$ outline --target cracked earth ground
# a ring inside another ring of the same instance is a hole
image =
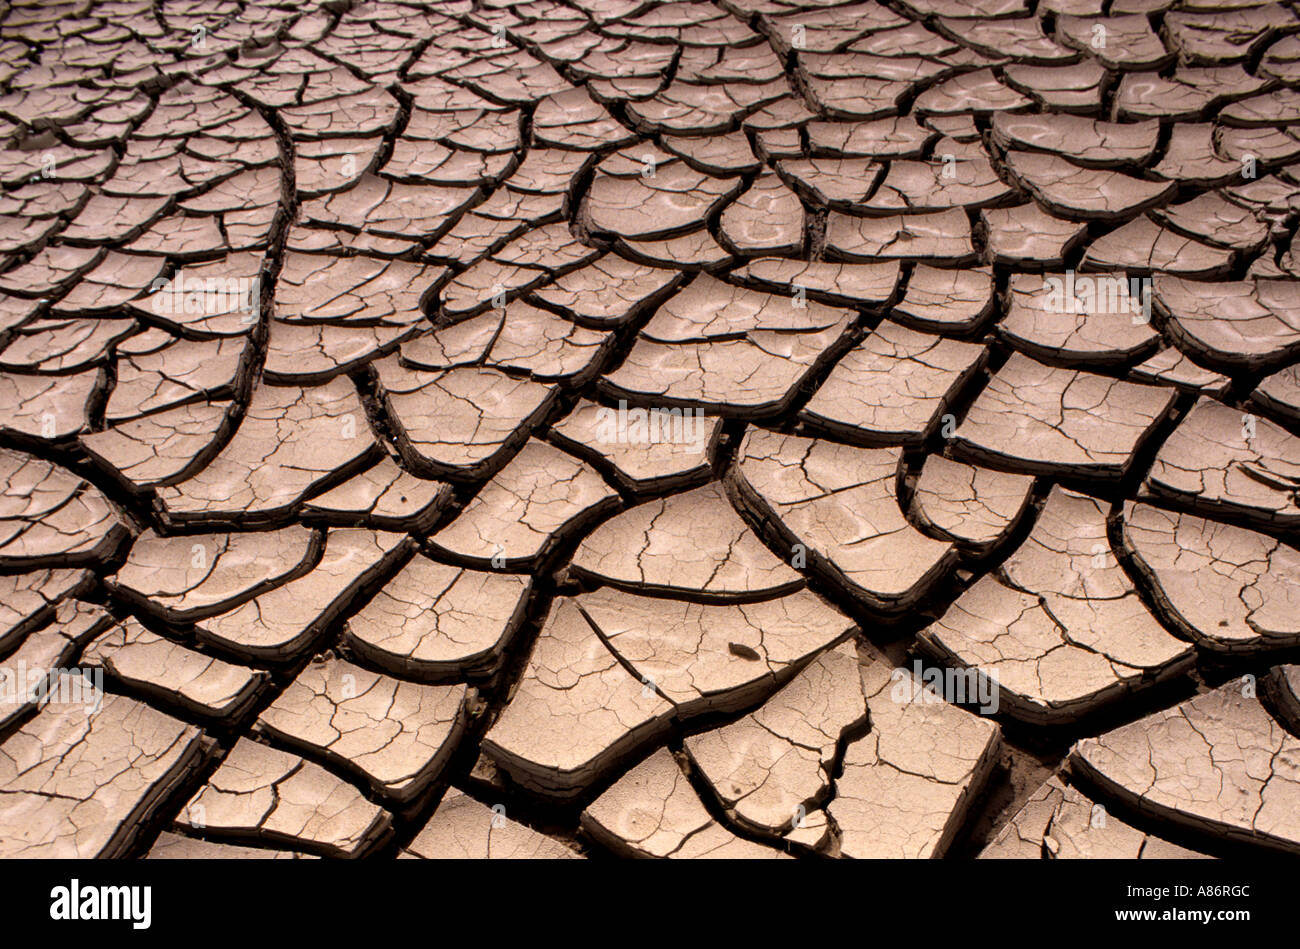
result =
[[[0,857],[1199,857],[1300,849],[1300,13],[1292,5],[1241,0],[429,0],[308,3],[228,0],[0,1]]]

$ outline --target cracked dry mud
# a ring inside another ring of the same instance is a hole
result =
[[[0,0],[0,857],[548,859],[580,857],[1189,858],[1300,849],[1300,7],[1257,0]]]

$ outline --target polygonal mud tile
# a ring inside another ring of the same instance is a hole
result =
[[[201,399],[215,400],[232,393],[243,386],[255,354],[246,337],[200,340],[177,339],[158,330],[130,339],[116,348],[116,380],[105,410],[106,419],[111,423],[125,421]]]
[[[1207,123],[1175,124],[1163,160],[1151,170],[1158,179],[1166,179],[1175,184],[1205,187],[1240,182],[1249,169],[1246,163],[1229,159],[1220,154],[1214,140],[1217,126]]]
[[[493,252],[492,260],[505,264],[515,264],[526,267],[546,270],[555,275],[579,268],[584,264],[602,256],[603,251],[585,239],[575,236],[568,222],[561,221],[541,225],[515,238],[503,247]]]
[[[511,569],[533,566],[546,559],[565,537],[578,533],[618,505],[618,494],[590,466],[542,441],[531,440],[481,489],[458,516],[429,539],[435,550],[482,568]]]
[[[233,721],[251,706],[269,682],[269,674],[220,660],[171,641],[147,629],[134,619],[129,619],[98,636],[87,646],[80,659],[81,666],[102,669],[109,679],[166,705],[174,705],[203,718]]]
[[[1076,53],[1059,45],[1044,34],[1042,22],[1034,16],[1018,18],[981,19],[945,18],[940,21],[946,32],[967,46],[987,56],[996,57],[1009,56],[1018,62],[1042,64],[1069,62],[1078,57]]]
[[[442,291],[442,313],[453,322],[491,308],[499,308],[505,303],[526,292],[547,282],[549,275],[544,269],[507,264],[490,258],[478,262],[450,281]]]
[[[646,239],[669,237],[699,227],[712,212],[739,190],[739,181],[715,178],[695,171],[679,160],[663,165],[651,164],[649,175],[617,176],[598,172],[588,191],[583,211],[593,231],[613,233],[625,238]]]
[[[597,463],[604,462],[619,485],[634,495],[679,489],[709,479],[722,430],[722,420],[716,417],[706,418],[700,410],[661,410],[653,414],[644,408],[628,408],[625,401],[615,408],[580,400],[573,411],[550,429],[550,437],[568,451]]]
[[[77,858],[122,856],[130,850],[142,826],[206,756],[206,741],[201,730],[124,696],[99,692],[89,677],[65,672],[52,685],[64,700],[51,702],[0,745],[0,852],[11,857]],[[97,714],[87,715],[88,708],[98,706]]]
[[[804,585],[800,575],[768,550],[733,509],[720,483],[713,483],[682,494],[636,506],[601,524],[584,539],[573,556],[571,570],[579,577],[640,591],[718,599],[756,599],[782,595]]]
[[[735,465],[728,474],[742,504],[760,524],[776,549],[790,551],[791,563],[807,568],[874,609],[894,611],[904,610],[925,596],[956,561],[954,545],[927,537],[907,522],[896,497],[896,482],[902,450],[895,448],[862,448],[750,428],[737,452]]]
[[[1107,71],[1095,62],[1084,60],[1076,64],[1065,66],[1040,66],[1015,64],[1004,67],[1004,79],[1012,88],[1028,96],[1049,112],[1078,112],[1088,114],[1100,111],[1103,81],[1107,78]],[[1131,73],[1124,76],[1120,83],[1126,82],[1131,75],[1143,78],[1156,75],[1152,73]]]
[[[449,788],[431,817],[411,842],[402,850],[401,857],[425,859],[502,859],[509,860],[532,859],[575,859],[581,855],[563,844],[505,816],[504,805],[490,807],[453,788]]]
[[[715,176],[723,177],[758,171],[762,163],[753,153],[748,137],[741,130],[705,137],[694,137],[666,135],[662,138],[663,147],[673,154],[685,160],[687,164],[699,171]]]
[[[514,448],[527,438],[529,432],[550,410],[557,393],[551,386],[511,377],[495,369],[468,367],[432,372],[404,368],[394,357],[375,365],[380,394],[396,431],[396,443],[406,464],[425,476],[477,479],[496,470]],[[413,354],[417,365],[423,348],[417,345]]]
[[[284,662],[297,656],[344,612],[353,607],[357,593],[379,580],[412,551],[413,541],[401,534],[343,528],[329,531],[322,556],[308,572],[223,612],[197,620],[195,634],[200,641],[249,660],[266,663]]]
[[[1014,190],[1001,180],[991,164],[978,148],[964,147],[950,139],[942,139],[934,145],[935,155],[931,161],[897,160],[890,162],[888,171],[869,199],[858,209],[860,213],[877,215],[892,212],[934,212],[960,208],[979,208],[1001,203],[1014,194]]]
[[[396,350],[404,341],[414,338],[420,330],[416,327],[374,327],[345,325],[301,325],[272,320],[263,369],[263,380],[272,385],[319,385],[343,374],[353,372],[370,362]]]
[[[639,263],[654,267],[678,267],[685,271],[710,270],[721,268],[737,260],[709,232],[704,226],[687,233],[659,240],[636,240],[619,238],[615,243],[618,252]]]
[[[1164,202],[1174,191],[1174,184],[1134,178],[1112,170],[1080,167],[1055,154],[1015,150],[1006,155],[1006,164],[1013,178],[1053,214],[1070,219],[1114,221],[1127,219],[1140,211]]]
[[[1125,16],[1096,17],[1065,15],[1057,19],[1057,37],[1063,43],[1097,59],[1103,66],[1116,71],[1157,69],[1172,59],[1174,54],[1166,50],[1145,16],[1133,14]]]
[[[420,321],[423,316],[422,307],[446,271],[440,267],[362,257],[333,257],[291,253],[286,256],[276,283],[275,312],[277,319],[289,322],[406,325]]]
[[[1300,623],[1296,619],[1300,603],[1300,552],[1274,538],[1247,529],[1161,509],[1146,504],[1127,502],[1124,508],[1122,539],[1124,548],[1151,593],[1156,606],[1174,627],[1199,645],[1217,652],[1252,653],[1295,644],[1300,638]]]
[[[154,281],[155,293],[131,301],[128,306],[146,318],[188,338],[203,338],[247,335],[258,322],[262,260],[260,253],[232,253],[211,261],[188,264],[179,268],[165,284],[159,285]]]
[[[405,530],[418,533],[431,527],[452,499],[454,491],[450,486],[441,482],[419,478],[402,468],[386,454],[377,464],[324,493],[314,497],[303,506],[303,515],[341,526],[364,526],[382,530]]]
[[[1194,659],[1191,646],[1172,637],[1149,612],[1113,555],[1107,542],[1106,509],[1100,501],[1055,487],[1028,538],[995,573],[982,578],[960,596],[941,618],[920,634],[918,644],[941,661],[994,678],[1003,710],[1013,717],[1037,723],[1069,721],[1187,671]]]
[[[0,449],[0,476],[5,487],[0,493],[0,567],[30,570],[43,567],[67,567],[101,562],[109,557],[130,534],[115,508],[98,488],[66,469],[18,451]]]
[[[690,859],[769,859],[786,857],[782,852],[739,837],[711,817],[670,751],[662,748],[626,774],[582,812],[582,827],[596,840],[625,856]]]
[[[52,619],[59,604],[86,592],[94,583],[94,575],[86,569],[44,569],[25,573],[16,573],[0,578],[0,653],[5,653],[29,632],[44,626]]]
[[[1107,122],[1081,116],[1055,114],[1019,115],[1000,113],[993,116],[991,127],[994,141],[1004,148],[1047,152],[1063,156],[1082,166],[1101,167],[1130,165],[1140,166],[1153,156],[1157,145],[1158,123],[1154,121],[1131,123]]]
[[[277,113],[293,137],[306,140],[355,137],[388,131],[396,120],[401,107],[398,101],[384,88],[372,88],[357,93],[279,109]]]
[[[1300,97],[1297,97],[1294,90],[1284,88],[1232,102],[1220,111],[1220,117],[1226,124],[1244,126],[1270,126],[1295,124],[1296,120],[1300,118]]]
[[[418,239],[451,223],[455,216],[481,196],[481,189],[474,187],[453,187],[429,184],[412,184],[390,181],[367,173],[352,188],[304,201],[299,213],[302,222],[327,227],[345,225],[383,236]]]
[[[314,388],[258,386],[234,435],[209,464],[189,479],[157,490],[160,513],[165,522],[202,524],[262,522],[286,516],[304,497],[359,468],[379,450],[367,424],[365,411],[352,382],[339,378]]]
[[[358,790],[314,763],[241,737],[214,773],[182,810],[175,824],[180,828],[222,840],[280,844],[330,857],[356,857],[381,845],[391,834],[391,815],[364,798]]]
[[[852,858],[939,858],[946,852],[975,799],[980,795],[997,760],[1001,744],[1000,728],[993,722],[957,708],[907,670],[894,668],[884,657],[875,653],[861,673],[871,724],[870,731],[847,746],[841,775],[834,781],[834,796],[825,810],[839,828],[841,853]]]
[[[105,254],[102,248],[86,248],[70,246],[51,246],[43,249],[26,262],[0,275],[0,290],[17,296],[34,297],[53,295],[72,286],[74,282],[97,265]]]
[[[863,35],[907,24],[907,20],[885,7],[875,4],[858,4],[838,9],[787,9],[777,4],[771,4],[776,8],[760,16],[773,45],[783,54],[795,49],[830,52]],[[761,6],[753,2],[737,5],[742,8]]]
[[[650,99],[628,103],[627,118],[641,133],[657,133],[701,135],[723,132],[733,129],[744,116],[788,94],[789,86],[783,78],[760,84],[738,83],[697,85],[677,80]]]
[[[439,563],[417,554],[344,626],[344,642],[362,658],[395,675],[429,680],[464,674],[485,675],[495,671],[524,619],[533,586],[529,576],[477,571]]]
[[[804,241],[804,208],[798,197],[774,174],[760,174],[750,187],[723,210],[719,222],[719,231],[726,244],[745,255],[798,253]]]
[[[1158,274],[1152,281],[1153,298],[1161,310],[1168,315],[1168,330],[1174,341],[1196,358],[1211,366],[1231,370],[1260,370],[1277,367],[1293,361],[1300,355],[1300,293],[1294,280],[1262,280],[1234,282],[1205,282]]]
[[[560,315],[537,307],[523,300],[514,300],[503,309],[493,309],[463,322],[438,330],[407,343],[402,349],[402,361],[417,368],[434,370],[471,365],[481,365],[506,371],[527,372],[533,379],[579,385],[589,380],[605,362],[616,342],[613,334],[577,325]]]
[[[529,662],[506,706],[483,740],[482,750],[515,781],[545,796],[563,798],[579,795],[617,761],[666,731],[674,708],[651,687],[636,680],[602,642],[572,599],[556,599],[534,646]]]
[[[951,460],[941,455],[928,454],[915,484],[912,511],[917,520],[941,536],[948,537],[960,546],[980,554],[987,553],[1012,531],[1029,509],[1034,480],[1033,476],[990,470]]]
[[[1047,367],[1016,352],[991,379],[957,429],[953,445],[957,452],[1005,469],[1044,474],[1076,474],[1109,479],[1123,477],[1138,449],[1171,409],[1178,391],[1172,388],[1141,385],[1069,369]]]
[[[847,637],[855,629],[851,621],[811,592],[800,590],[779,598],[750,603],[711,604],[647,597],[607,588],[577,597],[576,604],[607,646],[650,688],[671,701],[679,720],[712,711],[735,712],[771,695],[818,652]]]
[[[1228,377],[1204,368],[1194,362],[1176,348],[1166,348],[1134,367],[1130,372],[1130,376],[1138,381],[1150,383],[1171,384],[1185,390],[1221,397],[1232,383]]]
[[[194,476],[217,455],[233,429],[232,404],[228,402],[195,402],[118,423],[100,432],[82,435],[78,441],[88,456],[130,492],[142,493],[164,486],[178,484]]]
[[[877,309],[893,297],[900,278],[900,265],[896,262],[864,264],[809,262],[786,258],[766,257],[752,260],[731,272],[728,277],[764,290],[787,293],[793,297],[809,297],[837,306]]]
[[[979,854],[980,859],[1195,859],[1205,856],[1133,827],[1107,813],[1105,807],[1088,798],[1077,788],[1063,784],[1058,777],[1052,777],[1035,791],[1026,803]]]
[[[1268,83],[1267,75],[1251,76],[1239,65],[1206,68],[1190,67],[1179,65],[1169,77],[1153,72],[1126,72],[1122,77],[1115,95],[1115,108],[1119,117],[1125,119],[1148,117],[1166,118],[1170,120],[1193,120],[1201,117],[1215,105],[1252,95]],[[1264,62],[1260,71],[1267,74],[1271,68]]]
[[[637,314],[659,302],[681,282],[681,275],[671,270],[649,267],[612,255],[608,255],[582,268],[566,274],[534,291],[532,295],[540,301],[562,310],[579,324],[599,328],[619,326],[634,318]]]
[[[1262,408],[1293,423],[1300,422],[1300,366],[1292,366],[1274,373],[1263,379],[1251,395],[1251,401]]]
[[[927,89],[919,95],[913,104],[914,111],[919,114],[934,114],[945,115],[971,112],[979,114],[987,114],[1003,111],[1018,111],[1029,108],[1032,104],[1031,100],[999,81],[992,69],[982,69],[971,72],[964,72]]]
[[[1045,212],[1035,203],[1008,208],[986,208],[981,211],[981,218],[985,231],[988,258],[992,263],[1019,268],[1032,269],[1061,266],[1074,248],[1086,237],[1087,227],[1084,223],[1066,221]]]
[[[1136,274],[1157,273],[1208,279],[1225,275],[1232,267],[1236,256],[1232,250],[1203,243],[1170,228],[1163,227],[1147,217],[1140,217],[1091,242],[1080,265],[1085,270],[1122,270]]]
[[[394,144],[392,153],[382,170],[386,176],[411,183],[422,181],[440,185],[473,184],[493,187],[509,172],[514,159],[510,153],[495,154],[450,148],[441,143],[409,138],[400,138]]]
[[[863,440],[874,443],[921,443],[939,423],[951,401],[983,366],[987,353],[982,345],[930,336],[886,321],[870,332],[862,342],[842,358],[799,413],[800,420],[849,440]]]
[[[137,330],[133,320],[96,319],[34,320],[17,329],[7,346],[0,350],[0,368],[29,373],[63,374],[80,371],[106,362],[116,345]]]
[[[160,536],[148,529],[134,542],[123,565],[105,582],[111,592],[169,624],[185,624],[226,611],[309,570],[324,548],[322,534],[296,524],[277,531],[221,534]]]
[[[278,850],[206,841],[164,831],[158,837],[145,859],[183,860],[242,859],[317,859],[316,856],[288,850]]]
[[[795,300],[722,282],[707,274],[701,274],[659,308],[642,330],[642,336],[658,342],[669,343],[718,337],[728,337],[759,330],[795,332],[815,330],[834,325],[849,314],[845,310],[813,302]]]
[[[677,77],[689,82],[703,83],[732,82],[769,82],[777,79],[784,74],[783,64],[772,49],[764,43],[740,48],[728,46],[714,48],[693,46],[684,47],[681,57],[678,62]]]
[[[22,627],[6,632],[0,645],[6,650],[5,667],[0,673],[4,688],[0,691],[0,732],[7,732],[12,725],[47,703],[61,698],[56,689],[58,677],[76,661],[78,653],[84,645],[113,624],[113,618],[103,607],[66,598],[48,612],[53,615],[39,617],[49,625],[29,630]],[[93,715],[94,693],[63,697],[89,701]],[[92,681],[92,690],[103,682]],[[17,648],[10,648],[14,641],[18,642]]]
[[[806,89],[810,102],[819,115],[838,119],[863,120],[876,119],[896,114],[900,109],[900,104],[911,88],[911,84],[899,78],[855,75],[848,75],[848,69],[861,73],[870,69],[869,65],[855,66],[852,60],[841,66],[842,57],[828,56],[801,52],[797,59],[799,83]]]
[[[1300,483],[1300,439],[1271,421],[1244,413],[1203,396],[1180,422],[1161,447],[1154,460],[1145,485],[1155,493],[1197,511],[1244,518],[1269,529],[1292,529],[1300,525],[1300,505],[1295,492]]]
[[[294,164],[294,178],[298,194],[303,197],[312,197],[328,192],[343,190],[355,184],[365,172],[371,169],[383,140],[379,138],[337,138],[295,143]]]
[[[882,217],[853,217],[837,211],[830,211],[826,228],[826,250],[837,259],[852,261],[872,262],[879,259],[930,260],[955,266],[971,261],[975,255],[971,239],[971,226],[966,214],[957,207],[935,213],[919,214],[899,214]]]
[[[803,815],[814,808],[829,792],[838,747],[850,731],[867,725],[867,710],[859,678],[857,653],[852,643],[844,643],[814,660],[760,708],[732,724],[686,738],[683,747],[730,815],[754,833],[778,837],[801,827]]]
[[[416,800],[436,780],[461,739],[468,720],[468,703],[476,695],[463,684],[446,686],[400,681],[335,658],[311,662],[278,698],[258,716],[257,730],[335,762],[368,782],[375,793],[400,805]]]
[[[848,311],[726,284],[704,274],[662,306],[645,326],[622,366],[601,379],[601,388],[612,397],[642,403],[701,408],[721,414],[749,416],[776,414],[796,397],[799,384],[831,357],[848,331],[852,314]]]
[[[584,150],[598,150],[626,145],[636,140],[636,135],[616,121],[603,106],[594,100],[586,89],[580,87],[550,95],[537,103],[532,115],[532,131],[535,142],[560,148]]]
[[[806,126],[812,152],[816,155],[851,157],[910,158],[920,157],[927,144],[938,137],[938,133],[923,127],[911,116],[896,116],[871,121],[851,122],[811,122]]]
[[[1070,273],[1043,276],[1013,275],[1009,283],[1007,314],[997,329],[1011,344],[1035,357],[1077,365],[1084,363],[1107,364],[1132,362],[1150,351],[1158,344],[1159,335],[1150,325],[1150,291],[1122,274],[1076,275]]]
[[[991,271],[987,268],[951,270],[919,264],[913,268],[904,298],[896,304],[890,315],[893,320],[927,332],[958,333],[973,331],[990,315],[994,306],[994,291]]]
[[[1077,742],[1070,754],[1071,767],[1113,798],[1142,813],[1195,831],[1293,853],[1300,849],[1300,816],[1296,809],[1296,775],[1286,764],[1300,754],[1300,740],[1289,734],[1236,679],[1208,693],[1103,734]]]
[[[1153,209],[1152,216],[1174,230],[1191,235],[1210,245],[1231,248],[1245,254],[1252,254],[1260,250],[1269,237],[1269,228],[1252,210],[1229,201],[1216,191],[1164,209]],[[1300,157],[1300,142],[1296,142],[1297,157]]]

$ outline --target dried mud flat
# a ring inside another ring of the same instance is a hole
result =
[[[1289,5],[1238,0],[715,0],[446,0],[307,4],[221,0],[0,3],[0,857],[1197,857],[1300,850],[1300,144],[1300,15]]]

